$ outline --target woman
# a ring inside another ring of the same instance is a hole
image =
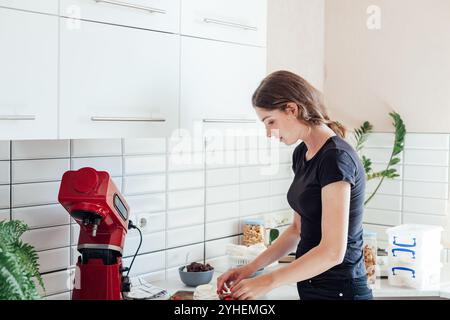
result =
[[[304,141],[294,150],[292,167],[295,175],[287,195],[290,206],[295,210],[293,222],[273,244],[248,265],[229,270],[217,279],[218,294],[223,292],[226,283],[230,287],[233,299],[256,299],[278,286],[296,282],[300,300],[317,299],[372,299],[372,292],[367,285],[367,279],[363,256],[363,233],[362,222],[365,187],[365,172],[355,150],[344,140],[345,128],[338,123],[329,119],[319,92],[300,76],[286,71],[278,71],[266,77],[254,93],[252,103],[258,116],[265,125],[268,137],[274,135],[287,145],[295,144],[299,140]],[[287,266],[254,278],[248,278],[257,270],[268,265],[289,253],[297,245],[296,260]]]

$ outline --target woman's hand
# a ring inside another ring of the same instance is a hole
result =
[[[219,295],[226,291],[225,285],[228,288],[237,284],[241,281],[251,276],[254,272],[253,268],[249,265],[244,265],[244,266],[232,269],[229,270],[217,278],[217,292]]]
[[[274,285],[273,279],[270,273],[250,279],[245,279],[236,284],[231,287],[231,295],[233,299],[238,300],[252,300],[257,299],[273,289]]]

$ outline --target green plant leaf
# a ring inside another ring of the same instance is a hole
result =
[[[278,238],[279,234],[279,230],[275,228],[274,228],[270,230],[269,235],[269,244],[272,244],[273,240],[274,241]]]
[[[27,225],[21,221],[16,220],[0,222],[0,299],[39,299],[40,295],[37,291],[34,279],[36,278],[41,286],[45,289],[41,276],[39,272],[38,257],[36,251],[31,245],[24,243],[20,240],[20,236],[27,230]]]

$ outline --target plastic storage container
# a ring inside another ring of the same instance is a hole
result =
[[[407,224],[387,229],[388,239],[388,277],[390,285],[417,288],[422,288],[437,285],[440,281],[440,270],[441,266],[440,259],[442,246],[441,245],[441,233],[444,228],[437,226],[410,224]]]
[[[363,236],[363,247],[364,259],[368,280],[368,284],[375,284],[376,280],[377,270],[377,252],[378,248],[377,243],[377,233],[373,232],[364,231]]]
[[[261,243],[264,244],[265,242],[265,234],[264,221],[260,219],[248,219],[243,221],[243,244],[247,246],[249,246]]]

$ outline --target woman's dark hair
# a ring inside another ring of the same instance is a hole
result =
[[[257,107],[272,110],[276,109],[285,110],[288,102],[295,103],[299,108],[299,114],[298,119],[309,126],[325,124],[329,127],[339,136],[343,138],[346,136],[346,128],[338,122],[330,120],[327,111],[323,102],[322,94],[304,79],[298,75],[288,71],[277,71],[267,76],[261,83],[254,93],[252,99],[252,103],[253,107]]]

